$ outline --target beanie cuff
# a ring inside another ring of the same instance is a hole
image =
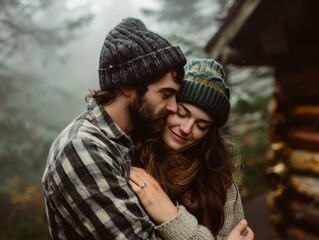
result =
[[[171,47],[164,48],[136,58],[121,64],[114,66],[109,65],[109,68],[99,68],[99,81],[101,90],[103,91],[117,88],[121,86],[125,86],[126,84],[133,85],[143,82],[151,82],[152,78],[173,69],[178,67],[182,67],[186,64],[186,60],[184,55],[180,47],[176,46],[169,46]]]
[[[227,121],[230,109],[230,104],[229,100],[226,95],[222,92],[212,87],[190,80],[185,79],[177,95],[177,101],[187,102],[195,105],[201,108],[208,113],[213,117],[213,121],[217,128],[224,126]]]

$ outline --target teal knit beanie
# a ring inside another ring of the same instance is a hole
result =
[[[194,59],[185,66],[185,76],[181,86],[181,88],[177,95],[177,101],[179,101],[191,103],[203,109],[211,115],[214,123],[218,128],[223,126],[227,121],[230,109],[229,94],[229,87],[225,83],[223,78],[225,74],[221,65],[217,62],[211,59]]]

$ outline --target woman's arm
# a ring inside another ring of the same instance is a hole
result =
[[[244,215],[242,203],[240,194],[238,189],[236,185],[232,184],[227,191],[227,195],[226,200],[224,207],[225,214],[225,218],[223,226],[218,233],[217,238],[219,240],[225,240],[230,233],[233,228],[240,222],[240,220],[244,219]]]
[[[155,179],[143,169],[132,166],[130,176],[130,182],[134,191],[136,192],[146,211],[156,224],[156,231],[165,239],[195,239],[212,240],[214,239],[209,229],[204,226],[199,224],[196,218],[185,209],[185,207],[181,206],[176,207]],[[227,240],[254,240],[254,235],[250,228],[247,225],[247,221],[243,220],[231,227],[234,227],[232,231],[228,231],[229,235]],[[243,232],[247,232],[247,235],[243,236]]]
[[[136,192],[146,211],[149,215],[156,225],[156,231],[165,239],[177,240],[192,239],[212,240],[214,239],[209,229],[202,225],[198,224],[197,219],[182,206],[176,207],[155,179],[143,169],[132,166],[130,176],[130,182],[133,189]]]

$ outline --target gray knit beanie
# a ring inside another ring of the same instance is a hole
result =
[[[152,81],[154,77],[158,76],[178,67],[183,67],[186,63],[186,59],[182,51],[178,46],[174,46],[165,38],[147,29],[145,25],[141,20],[133,18],[126,18],[109,32],[106,37],[100,53],[99,72],[99,81],[101,90],[111,90],[127,84],[132,85],[144,82],[148,83]]]
[[[185,76],[180,89],[177,95],[177,101],[189,102],[201,108],[209,113],[213,117],[213,121],[218,128],[223,126],[227,121],[230,109],[229,94],[229,87],[225,83],[223,78],[225,74],[221,65],[217,62],[211,59],[195,59],[189,63],[185,67]]]

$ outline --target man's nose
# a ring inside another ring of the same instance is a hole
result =
[[[166,108],[169,112],[176,113],[177,111],[177,103],[175,97],[169,101],[166,106]]]

